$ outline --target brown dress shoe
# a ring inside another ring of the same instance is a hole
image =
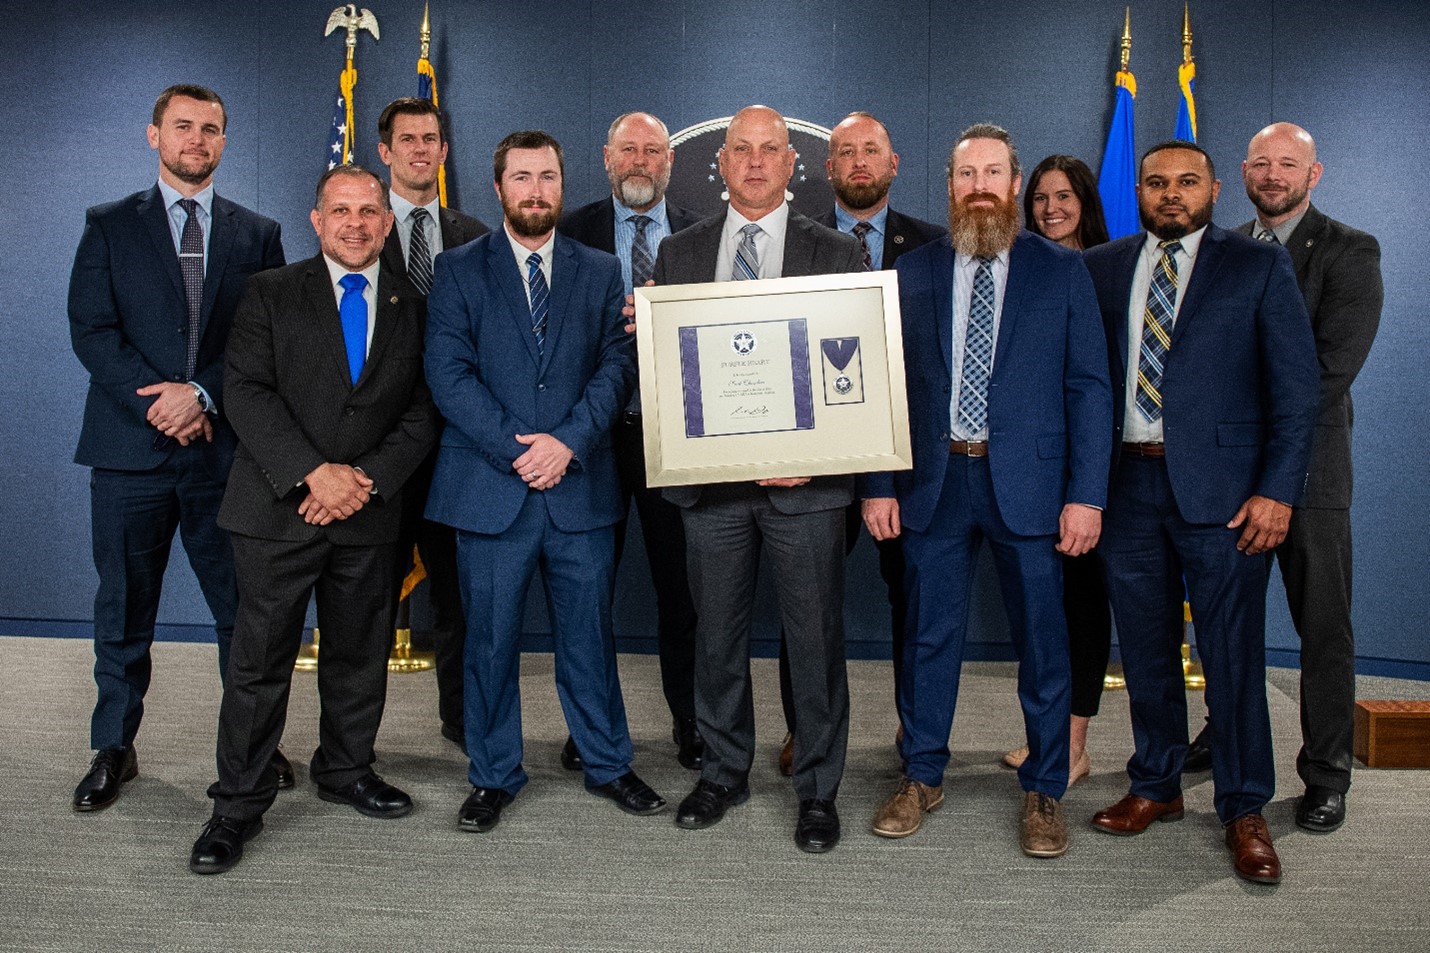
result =
[[[778,766],[781,774],[787,777],[792,776],[793,772],[793,759],[794,739],[792,733],[787,732],[783,744],[778,760]]]
[[[902,838],[914,834],[921,825],[923,814],[938,808],[943,802],[942,785],[932,787],[905,776],[896,792],[880,807],[874,818],[872,829],[876,835],[889,838]]]
[[[1281,866],[1265,821],[1261,814],[1249,814],[1238,818],[1225,828],[1226,845],[1233,851],[1234,868],[1238,876],[1247,881],[1266,884],[1275,884],[1281,881]]]
[[[1026,792],[1021,824],[1020,846],[1027,856],[1047,858],[1062,856],[1067,850],[1069,841],[1067,828],[1060,801],[1039,792]]]
[[[1093,826],[1110,834],[1125,836],[1140,834],[1155,821],[1167,822],[1179,820],[1184,816],[1183,798],[1179,796],[1169,802],[1158,802],[1129,794],[1115,804],[1096,813],[1092,821]]]

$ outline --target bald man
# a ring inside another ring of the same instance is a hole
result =
[[[1285,585],[1291,616],[1301,641],[1301,721],[1303,741],[1296,768],[1307,789],[1296,813],[1296,824],[1314,832],[1332,832],[1343,823],[1352,762],[1355,658],[1351,615],[1352,545],[1349,512],[1352,496],[1351,438],[1353,414],[1350,387],[1369,354],[1379,323],[1383,297],[1378,241],[1372,236],[1327,217],[1310,202],[1323,171],[1312,136],[1297,125],[1281,122],[1266,127],[1251,139],[1242,169],[1247,196],[1257,208],[1257,218],[1240,226],[1241,233],[1286,246],[1313,326],[1320,368],[1319,407],[1305,492],[1293,511],[1288,535],[1275,551]]]

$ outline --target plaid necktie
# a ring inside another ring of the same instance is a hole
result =
[[[867,240],[868,233],[873,230],[873,226],[866,222],[857,222],[852,229],[852,233],[859,241],[862,252],[863,271],[872,271],[872,265],[871,252]]]
[[[751,223],[741,228],[743,238],[737,248],[732,270],[732,280],[753,280],[759,278],[759,261],[754,239],[755,235],[763,231],[758,225]]]
[[[184,198],[178,203],[187,215],[181,234],[179,256],[187,309],[187,344],[185,370],[185,380],[191,380],[195,372],[199,345],[200,324],[204,279],[204,259],[203,232],[196,213],[199,204],[193,199]]]
[[[409,244],[408,271],[409,278],[421,295],[426,296],[430,290],[433,275],[432,268],[432,258],[426,234],[426,225],[432,218],[425,208],[419,207],[413,209],[409,217],[411,228]]]
[[[365,364],[367,340],[367,305],[362,294],[368,283],[364,275],[351,272],[338,280],[344,291],[339,304],[340,318],[352,384],[356,384]]]
[[[1175,240],[1159,242],[1162,255],[1153,275],[1146,303],[1139,354],[1135,403],[1142,415],[1148,422],[1156,422],[1162,417],[1162,396],[1160,392],[1167,356],[1170,350],[1174,312],[1178,289],[1178,269],[1174,255],[1182,249],[1180,242]]]
[[[631,249],[631,269],[633,288],[643,287],[653,274],[654,260],[645,233],[652,220],[649,216],[637,214],[630,218],[636,230]]]
[[[549,289],[541,267],[542,259],[540,254],[533,252],[527,259],[529,270],[528,278],[532,324],[532,331],[535,337],[539,353],[544,353],[544,345],[549,307]]]
[[[969,320],[967,325],[958,408],[959,424],[970,438],[976,437],[986,426],[988,405],[987,397],[994,343],[993,338],[995,293],[991,258],[978,258],[979,265],[974,278]]]

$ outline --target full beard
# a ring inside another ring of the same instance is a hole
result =
[[[504,214],[514,233],[521,237],[530,238],[542,237],[553,230],[560,216],[562,205],[559,200],[554,206],[546,203],[535,204],[529,203],[513,206],[503,203]]]
[[[1154,213],[1155,209],[1150,212],[1144,207],[1139,206],[1139,217],[1142,225],[1148,232],[1165,241],[1176,240],[1194,232],[1210,223],[1212,216],[1213,203],[1209,202],[1198,208],[1185,207],[1188,219],[1187,224],[1175,219],[1159,220]]]
[[[628,174],[623,177],[613,174],[609,176],[613,190],[622,203],[631,208],[647,208],[655,203],[664,193],[669,181],[669,170],[663,175],[651,178],[641,174]]]
[[[858,184],[842,182],[834,186],[835,194],[847,208],[860,211],[873,207],[886,197],[892,182],[892,176]]]
[[[961,199],[950,199],[949,230],[953,246],[961,253],[974,257],[992,257],[1012,246],[1020,229],[1019,209],[1012,201],[1011,195],[1006,199],[991,195],[996,204],[993,208],[969,207],[969,200],[990,198],[989,193],[975,193]]]

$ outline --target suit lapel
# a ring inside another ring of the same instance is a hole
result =
[[[1129,242],[1121,252],[1117,262],[1117,275],[1115,309],[1110,317],[1115,321],[1112,336],[1116,342],[1121,363],[1119,380],[1126,380],[1129,357],[1129,317],[1131,302],[1131,287],[1139,257],[1146,240],[1146,232],[1138,232],[1136,242]]]
[[[380,257],[381,267],[396,276],[404,280],[407,280],[407,272],[397,225],[394,223],[385,241]]]
[[[541,355],[537,348],[531,324],[531,312],[526,290],[524,273],[518,270],[510,238],[503,226],[493,236],[488,249],[488,265],[492,280],[501,291],[506,301],[506,310],[517,329],[534,364],[540,367]]]
[[[200,340],[206,328],[233,246],[236,230],[233,218],[235,211],[230,203],[215,195],[211,204],[212,212],[210,219],[211,232],[208,241],[208,251],[201,311]]]
[[[401,299],[397,289],[404,283],[389,273],[380,269],[378,283],[375,289],[375,313],[373,334],[363,371],[357,383],[358,387],[366,380],[395,336],[397,326],[402,316]]]
[[[811,232],[816,225],[805,217],[791,209],[788,218],[782,272],[783,277],[805,276],[815,274],[814,261],[816,250],[816,243]]]
[[[547,322],[544,351],[540,361],[540,370],[544,372],[558,344],[579,274],[579,265],[569,240],[558,234],[553,248],[552,265],[552,279],[549,294],[550,305]]]
[[[1307,277],[1306,272],[1309,266],[1315,246],[1323,237],[1327,221],[1326,217],[1311,205],[1288,240],[1287,249],[1292,259],[1298,279],[1303,287]]]
[[[1021,267],[1021,263],[1027,252],[1027,243],[1033,240],[1030,232],[1021,231],[1010,250],[1008,279],[1005,285],[1003,300],[999,315],[997,340],[995,346],[993,367],[995,374],[1002,363],[1000,358],[1013,333],[1013,326],[1023,309],[1021,303],[1029,282],[1026,268]]]
[[[341,319],[337,305],[336,296],[324,258],[320,255],[308,262],[303,282],[303,295],[309,314],[309,321],[316,330],[317,350],[325,353],[330,370],[341,382],[345,390],[349,391],[353,389]]]
[[[955,255],[948,238],[939,241],[931,258],[932,276],[932,292],[934,296],[934,310],[940,351],[948,379],[953,380],[953,364],[952,360],[954,339],[952,300]]]
[[[182,299],[184,295],[183,281],[167,211],[165,207],[162,194],[156,184],[146,195],[137,208],[138,214],[145,225],[157,253],[157,260],[162,262],[174,288]]]
[[[1204,233],[1193,269],[1179,308],[1172,336],[1173,348],[1181,336],[1187,321],[1194,318],[1198,308],[1212,284],[1225,254],[1226,232],[1214,225],[1209,225]]]

